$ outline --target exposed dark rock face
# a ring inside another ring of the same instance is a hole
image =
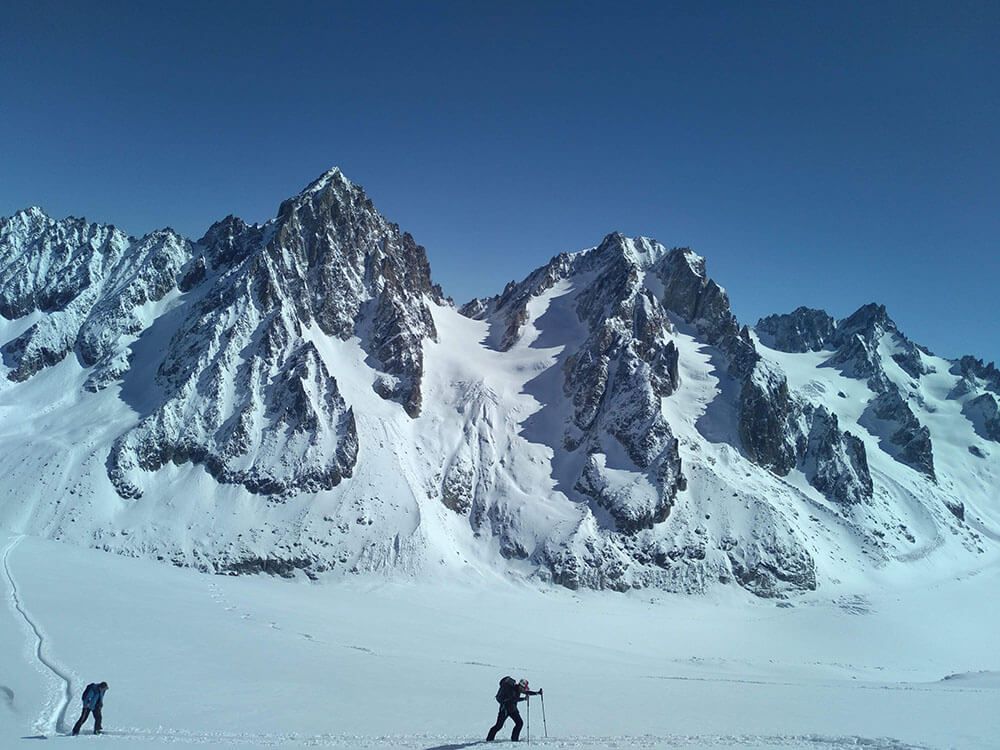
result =
[[[729,358],[731,374],[741,382],[738,429],[742,448],[753,462],[783,477],[799,464],[805,464],[808,480],[822,493],[841,503],[850,504],[871,499],[873,490],[864,448],[858,439],[840,430],[834,415],[804,405],[791,396],[785,375],[773,365],[761,360],[745,327],[741,329],[731,311],[725,291],[706,276],[703,259],[686,249],[670,251],[659,270],[664,286],[664,300],[669,309],[691,323]],[[773,316],[769,325],[773,330],[784,332],[786,345],[805,346],[807,339],[804,333],[795,338],[794,331],[810,331],[808,340],[826,344],[819,331],[832,336],[832,320],[822,312],[801,308],[790,316]],[[861,315],[850,326],[860,325]]]
[[[757,331],[766,345],[781,351],[796,352],[836,350],[826,364],[840,368],[847,376],[868,380],[873,391],[880,392],[889,386],[878,348],[883,337],[889,333],[897,350],[891,357],[910,377],[917,378],[929,372],[920,355],[922,350],[902,334],[889,316],[884,305],[872,303],[863,306],[850,316],[838,322],[824,311],[801,307],[789,314],[768,316],[757,322]]]
[[[855,336],[860,336],[866,339],[876,338],[879,333],[896,330],[895,324],[888,315],[886,306],[876,303],[869,303],[861,307],[849,316],[838,323],[837,330],[837,336],[842,341]]]
[[[706,275],[704,260],[686,248],[668,250],[645,240],[630,240],[614,233],[593,250],[574,256],[559,256],[520,284],[510,284],[497,299],[472,301],[463,310],[467,315],[491,319],[503,327],[498,347],[507,350],[516,343],[528,318],[528,302],[566,278],[582,285],[576,297],[576,313],[590,335],[564,362],[566,394],[573,403],[573,418],[563,444],[588,456],[573,489],[612,515],[617,535],[602,534],[596,522],[584,523],[573,539],[559,546],[546,546],[542,559],[556,581],[565,585],[620,589],[636,585],[677,585],[678,574],[689,588],[700,574],[732,579],[761,595],[815,586],[815,564],[807,550],[793,541],[767,537],[732,544],[726,562],[708,562],[704,542],[658,551],[657,542],[645,541],[645,534],[667,519],[677,493],[686,487],[676,439],[664,419],[660,400],[671,395],[679,385],[678,359],[670,313],[691,326],[725,356],[730,374],[741,384],[738,407],[740,446],[752,461],[783,476],[800,465],[816,489],[844,506],[871,500],[873,491],[863,444],[840,430],[834,415],[795,400],[781,371],[760,358],[747,329],[737,323],[724,290]],[[634,470],[643,471],[658,490],[652,497],[639,486],[613,481],[604,442],[611,437],[626,451]]]
[[[903,335],[889,316],[884,306],[872,303],[864,306],[848,317],[835,323],[825,313],[800,308],[789,315],[775,315],[761,320],[758,325],[774,347],[786,351],[801,351],[834,348],[834,353],[824,364],[840,369],[846,376],[864,380],[876,395],[866,409],[864,425],[881,438],[895,458],[932,478],[935,474],[929,430],[920,424],[916,416],[886,372],[880,347],[885,341],[892,351],[891,358],[907,375],[915,380],[930,372],[920,355],[928,353]],[[848,495],[871,497],[870,478],[863,480],[868,473],[866,468],[858,475],[861,480]],[[845,443],[846,456],[858,449]],[[976,370],[974,361],[965,364],[968,371]],[[828,480],[820,480],[825,487],[832,486]]]
[[[629,575],[635,562],[622,546],[620,539],[613,535],[602,534],[592,516],[586,518],[569,540],[561,544],[548,544],[543,550],[540,561],[551,573],[553,582],[573,590],[584,588],[618,591],[625,591],[633,587]]]
[[[976,431],[981,437],[996,442],[1000,442],[1000,406],[996,397],[991,393],[984,393],[968,401],[963,406],[963,413],[972,423]]]
[[[899,461],[935,480],[935,474],[933,452],[929,431],[925,426],[921,425],[910,407],[903,399],[896,388],[889,388],[870,402],[862,416],[861,423],[874,434],[880,437],[887,451]]]
[[[907,375],[915,379],[929,372],[921,357],[921,349],[901,333],[889,316],[884,305],[872,303],[862,307],[846,319],[839,321],[832,341],[838,350],[826,364],[838,367],[848,376],[867,380],[870,388],[878,394],[893,386],[885,372],[879,352],[880,342],[887,336],[896,350],[891,357]]]
[[[130,238],[112,226],[94,224],[73,217],[55,222],[36,207],[16,213],[8,219],[0,220],[0,245],[3,249],[3,263],[0,267],[0,315],[13,320],[35,311],[50,313],[62,311],[84,292],[105,276],[121,257],[130,243]]]
[[[440,302],[440,289],[432,284],[425,251],[406,233],[380,216],[365,193],[335,169],[312,184],[300,195],[281,204],[272,237],[262,252],[267,259],[267,269],[275,274],[276,293],[295,304],[298,320],[314,322],[324,333],[343,339],[360,333],[367,350],[390,377],[383,380],[382,397],[400,401],[411,416],[419,414],[421,403],[422,351],[424,338],[437,339],[433,320],[424,298]],[[358,324],[363,312],[371,315],[368,331],[362,330]]]
[[[810,426],[802,456],[802,468],[810,484],[827,497],[843,505],[851,505],[870,501],[873,496],[873,485],[868,466],[866,453],[862,442],[848,432],[840,432],[837,417],[824,407],[805,406],[803,413]]]
[[[727,553],[734,576],[740,585],[758,596],[769,598],[779,597],[789,590],[807,591],[816,589],[816,570],[815,561],[803,547],[789,543],[793,537],[770,533],[747,545],[734,546]]]
[[[743,375],[749,374],[759,359],[746,331],[742,331],[731,311],[729,300],[725,290],[706,275],[704,259],[687,248],[674,248],[657,265],[655,271],[663,285],[662,302],[667,309],[695,327],[711,344],[723,350]]]
[[[996,394],[1000,395],[1000,372],[993,363],[986,364],[981,360],[971,356],[964,356],[953,363],[950,372],[961,378],[951,395],[952,398],[960,398],[981,389],[991,391]]]
[[[877,348],[877,341],[855,333],[855,335],[839,338],[840,343],[833,356],[826,361],[826,365],[839,369],[845,376],[867,381],[869,388],[878,394],[893,386],[885,374]]]
[[[492,298],[474,298],[460,307],[459,310],[460,314],[471,319],[484,319],[488,313],[489,308]]]
[[[765,344],[780,351],[796,353],[825,350],[832,346],[836,330],[836,320],[823,310],[800,307],[789,314],[768,316],[758,321],[756,329],[763,339]]]
[[[947,501],[946,499],[945,504],[947,509],[960,521],[965,521],[966,511],[964,503],[957,501]]]
[[[289,559],[279,558],[248,557],[225,565],[217,572],[229,575],[264,574],[286,578],[293,578],[296,572],[301,570],[310,578],[316,578],[315,574],[311,570],[317,562],[306,558],[293,558]]]
[[[740,415],[739,432],[742,445],[751,461],[782,476],[787,475],[798,461],[794,420],[798,409],[789,392],[786,379],[783,374],[761,363],[744,384],[740,394]]]

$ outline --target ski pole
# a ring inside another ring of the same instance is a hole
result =
[[[544,694],[542,690],[539,691],[541,702],[543,721],[544,735],[547,739],[547,724],[545,711],[544,704]]]
[[[530,697],[527,698],[527,744],[531,745],[530,744]]]

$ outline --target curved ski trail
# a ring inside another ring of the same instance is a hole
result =
[[[71,679],[46,652],[47,642],[45,636],[21,600],[19,588],[9,566],[9,556],[25,536],[22,533],[14,538],[4,548],[2,556],[2,567],[10,589],[9,600],[14,610],[21,616],[34,638],[33,655],[41,667],[51,673],[61,685],[57,690],[52,691],[41,714],[35,723],[34,730],[41,735],[51,735],[59,733],[65,725],[65,713],[71,701]]]

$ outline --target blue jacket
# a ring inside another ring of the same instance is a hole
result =
[[[82,697],[83,707],[91,710],[102,705],[104,694],[106,689],[101,688],[98,684],[91,683],[87,685]]]

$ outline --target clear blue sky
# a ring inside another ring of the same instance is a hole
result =
[[[496,292],[560,251],[592,246],[612,229],[692,247],[708,258],[710,273],[728,288],[741,321],[806,304],[842,317],[867,301],[882,301],[909,336],[948,357],[966,353],[1000,360],[1000,252],[1000,2],[796,3],[380,2],[265,3],[7,2],[0,6],[0,216],[34,203],[59,216],[71,214],[117,224],[136,235],[167,224],[194,238],[228,212],[257,221],[272,217],[279,203],[333,164],[366,188],[381,210],[427,247],[435,277],[457,301]]]

